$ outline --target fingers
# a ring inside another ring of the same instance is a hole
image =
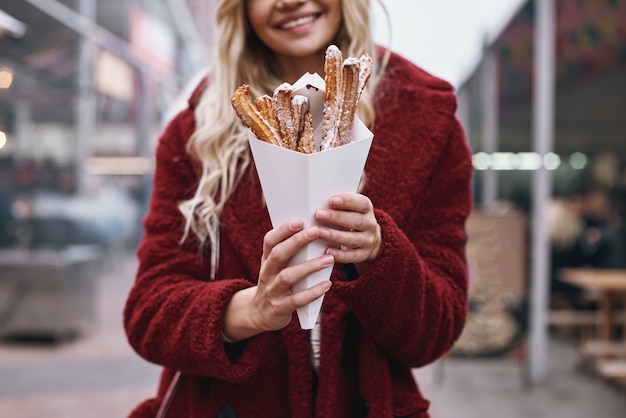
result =
[[[377,222],[370,199],[360,194],[344,194],[333,196],[329,201],[329,206],[316,212],[315,217],[320,226],[316,226],[305,228],[302,220],[293,220],[278,226],[266,234],[263,244],[263,257],[253,304],[255,315],[260,325],[259,329],[270,330],[280,329],[287,325],[295,310],[312,302],[328,291],[331,285],[329,281],[324,281],[308,289],[293,294],[292,290],[293,286],[311,274],[331,266],[336,262],[354,263],[361,273],[377,258],[382,242],[381,229]],[[336,248],[328,248],[325,255],[293,265],[289,265],[291,259],[302,249],[319,238],[332,244]]]
[[[263,245],[263,260],[266,260],[272,252],[280,259],[289,258],[293,255],[301,248],[320,236],[317,227],[309,228],[305,231],[302,220],[295,219],[282,224],[278,227],[271,230],[265,235]],[[288,245],[283,245],[279,254],[273,249],[295,235],[295,239],[290,241]],[[301,234],[296,236],[299,232]]]
[[[336,248],[329,248],[327,254],[333,255],[338,262],[347,263],[358,263],[374,260],[378,255],[382,239],[381,229],[376,219],[371,201],[365,196],[358,194],[335,195],[329,200],[329,208],[319,209],[315,215],[318,222],[329,227],[320,227],[320,238],[330,243],[335,244]]]
[[[267,233],[264,240],[264,252],[258,282],[263,288],[267,287],[266,291],[274,296],[283,294],[289,291],[289,288],[306,276],[333,264],[334,260],[332,256],[327,255],[288,267],[289,261],[303,248],[320,237],[318,226],[303,229],[301,221],[291,221],[280,226]]]
[[[293,255],[298,251],[319,237],[319,228],[316,226],[309,228],[303,229],[303,225],[301,220],[293,220],[269,231],[264,238],[263,251],[263,259],[267,261],[271,259],[280,266],[284,266]]]
[[[329,208],[319,209],[315,214],[315,219],[319,222],[336,226],[349,230],[355,230],[360,231],[372,227],[372,224],[376,222],[374,215],[374,207],[369,199],[365,196],[358,194],[344,195],[333,196],[329,202]]]
[[[264,238],[263,249],[263,253],[264,259],[269,254],[272,248],[292,235],[299,231],[303,229],[303,224],[302,220],[295,219],[281,225],[277,228],[272,229],[266,234]]]
[[[275,276],[267,275],[263,265],[259,279],[252,305],[253,321],[257,324],[256,328],[265,331],[282,329],[289,323],[294,311],[320,297],[330,289],[331,283],[327,280],[300,292],[292,293],[292,286],[314,272],[321,270],[334,264],[334,257],[327,255],[323,256],[283,269]]]
[[[348,230],[362,231],[374,227],[376,222],[371,201],[365,196],[356,194],[344,195],[333,196],[329,202],[329,208],[324,208],[317,211],[315,215],[317,221],[323,224],[331,225]]]
[[[348,231],[336,231],[328,229],[329,242],[338,243],[336,247],[329,247],[325,253],[333,256],[337,262],[359,264],[365,262],[372,263],[378,256],[382,242],[382,235],[379,225],[375,230],[366,232]]]
[[[310,303],[317,299],[326,293],[330,289],[332,284],[330,280],[325,280],[303,291],[296,293],[292,295],[292,299],[294,310],[301,307],[305,306]]]
[[[333,265],[335,260],[333,256],[325,254],[325,255],[282,269],[276,276],[275,283],[275,287],[285,290],[290,288],[304,278],[313,273]]]
[[[359,194],[346,194],[340,195],[332,196],[329,201],[330,207],[333,209],[357,212],[363,214],[373,210],[373,206],[369,198],[363,195]]]
[[[302,220],[292,220],[276,227],[265,235],[263,245],[263,253],[256,290],[250,308],[256,325],[255,329],[266,331],[281,329],[288,324],[295,310],[317,299],[330,289],[330,281],[325,281],[302,291],[292,293],[293,286],[308,276],[316,272],[332,266],[335,262],[335,258],[329,254],[325,254],[319,257],[290,265],[290,260],[303,248],[320,238],[320,228],[316,226],[304,228]]]

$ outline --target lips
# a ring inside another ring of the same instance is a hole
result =
[[[309,14],[302,16],[289,18],[284,20],[277,25],[278,28],[285,30],[289,30],[312,23],[314,21],[319,17],[319,14]]]

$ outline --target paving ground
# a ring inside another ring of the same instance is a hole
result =
[[[159,369],[138,358],[126,342],[121,325],[121,311],[127,291],[132,283],[135,263],[130,255],[110,265],[100,276],[98,282],[98,322],[90,333],[61,344],[0,342],[0,418],[123,418],[140,401],[153,393]],[[626,416],[626,390],[603,382],[576,369],[576,349],[571,341],[550,340],[550,353],[549,382],[544,386],[530,389],[524,384],[522,363],[511,360],[470,360],[448,359],[416,372],[424,392],[432,400],[432,418],[622,418]]]
[[[153,393],[158,376],[159,368],[145,362],[136,355],[127,343],[123,332],[121,314],[126,295],[132,283],[135,266],[133,258],[126,254],[116,262],[108,261],[99,278],[97,304],[98,320],[90,332],[67,342],[56,344],[44,341],[26,342],[0,342],[0,418],[106,418],[125,417],[135,404]]]
[[[611,385],[577,369],[577,354],[571,342],[551,340],[549,378],[545,385],[534,388],[528,386],[524,377],[523,367],[520,363],[511,361],[447,360],[428,369],[417,371],[418,378],[422,377],[425,384],[425,392],[432,402],[432,418],[566,418],[626,418],[626,388]]]

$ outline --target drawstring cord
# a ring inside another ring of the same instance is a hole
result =
[[[165,416],[173,398],[177,388],[179,385],[182,376],[182,372],[177,371],[174,376],[169,386],[167,391],[164,396],[163,400],[157,413],[156,418],[165,418]]]

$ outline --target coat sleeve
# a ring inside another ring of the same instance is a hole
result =
[[[137,251],[139,265],[135,282],[127,299],[124,314],[124,324],[129,342],[139,355],[151,362],[188,374],[215,377],[229,381],[242,381],[255,371],[268,335],[260,335],[233,345],[224,343],[221,339],[225,309],[234,292],[253,285],[247,280],[240,278],[209,281],[210,266],[201,255],[197,241],[190,237],[182,243],[184,220],[177,205],[194,194],[198,179],[194,166],[185,149],[185,144],[194,126],[193,111],[188,109],[175,118],[160,138],[156,154],[156,167],[149,210],[144,220],[144,235]]]
[[[448,351],[461,332],[465,322],[467,310],[467,268],[465,254],[465,223],[472,205],[471,182],[471,155],[460,123],[454,115],[456,100],[450,91],[445,100],[454,102],[444,119],[445,132],[438,141],[438,149],[429,153],[429,159],[424,159],[420,170],[428,172],[422,176],[424,186],[411,184],[411,188],[419,190],[419,195],[403,194],[413,198],[394,201],[386,207],[390,210],[374,209],[383,234],[383,243],[379,257],[362,277],[350,282],[335,281],[333,289],[361,322],[366,333],[394,359],[407,367],[417,367],[430,363]],[[402,208],[394,211],[390,206]],[[395,190],[394,195],[403,193]]]

